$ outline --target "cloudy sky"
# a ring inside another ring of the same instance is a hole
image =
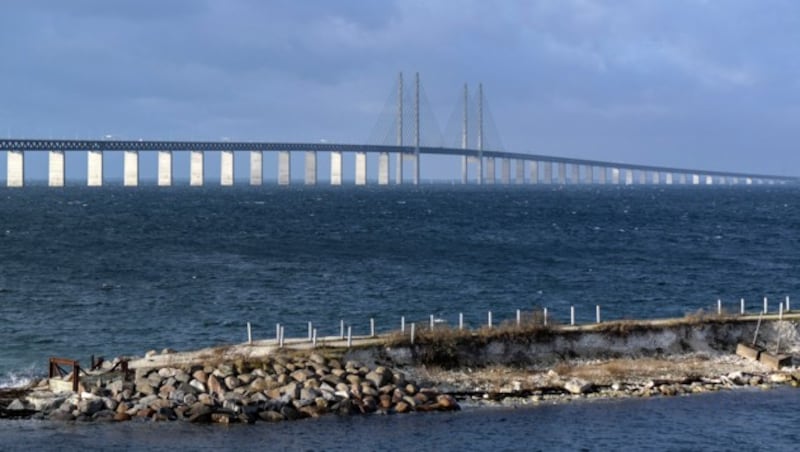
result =
[[[442,1],[429,0],[373,1],[141,0],[133,1],[78,0],[4,1],[0,22],[0,134],[13,137],[120,138],[304,141],[363,143],[376,133],[400,71],[410,80],[419,71],[429,109],[444,130],[466,82],[473,89],[482,81],[497,131],[496,141],[509,151],[649,164],[792,175],[800,175],[797,145],[800,122],[800,3],[790,0],[612,0]],[[444,145],[457,139],[446,135]]]

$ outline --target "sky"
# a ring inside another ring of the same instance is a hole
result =
[[[506,151],[667,166],[800,176],[796,141],[800,125],[800,2],[789,0],[651,0],[402,1],[120,0],[22,0],[4,2],[0,22],[0,133],[4,137],[157,139],[365,143],[386,125],[400,71],[409,83],[419,71],[427,109],[442,130],[457,109],[464,83],[473,93],[481,82],[496,129],[492,144]],[[453,163],[423,161],[423,177],[457,177],[460,166]],[[68,157],[68,172],[84,169],[85,157]],[[45,175],[43,165],[27,165],[33,177]],[[457,131],[435,145],[456,144]],[[246,162],[238,155],[237,168]]]

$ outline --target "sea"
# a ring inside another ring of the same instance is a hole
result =
[[[0,387],[16,386],[45,375],[50,356],[77,359],[88,365],[91,356],[140,356],[149,350],[187,350],[246,341],[249,322],[254,340],[275,338],[276,324],[283,324],[286,337],[305,337],[311,321],[320,336],[339,335],[342,322],[356,334],[367,334],[373,319],[378,333],[400,329],[400,322],[426,322],[431,316],[455,326],[461,313],[468,327],[485,325],[490,311],[495,325],[546,308],[553,322],[569,323],[572,306],[578,323],[594,322],[598,305],[603,320],[678,317],[716,310],[718,299],[726,311],[738,312],[742,298],[748,311],[761,310],[765,296],[771,310],[800,293],[800,186],[470,186],[450,185],[338,187],[275,186],[249,187],[68,187],[57,189],[34,185],[19,189],[0,189]],[[789,450],[798,447],[800,391],[787,388],[768,391],[744,390],[688,397],[578,403],[517,408],[466,407],[460,412],[399,416],[331,417],[285,424],[225,427],[175,424],[67,424],[28,420],[0,422],[0,450],[29,449],[178,449],[414,450]]]

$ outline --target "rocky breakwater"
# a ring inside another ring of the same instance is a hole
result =
[[[97,379],[93,384],[87,379],[81,394],[55,394],[49,392],[46,379],[24,397],[12,401],[5,411],[18,410],[43,419],[89,421],[114,421],[143,420],[166,421],[179,420],[204,423],[271,422],[317,417],[329,413],[348,415],[357,414],[457,410],[459,406],[452,397],[418,385],[407,379],[403,373],[382,366],[368,367],[354,361],[344,362],[315,353],[304,356],[273,356],[256,362],[239,359],[222,363],[136,370],[133,378]]]
[[[528,386],[517,381],[500,385],[453,392],[464,402],[471,405],[496,404],[516,406],[542,403],[560,403],[588,399],[644,398],[653,397],[670,397],[737,389],[749,387],[763,389],[786,385],[794,387],[800,386],[800,370],[787,371],[756,373],[737,371],[717,376],[692,376],[677,378],[665,378],[622,380],[611,383],[605,382],[595,382],[586,379],[559,375],[553,371],[547,373],[544,382],[534,386]]]

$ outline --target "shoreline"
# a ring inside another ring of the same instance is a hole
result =
[[[534,324],[466,332],[447,330],[423,332],[415,340],[396,333],[381,336],[353,338],[346,346],[340,338],[329,338],[316,347],[304,340],[287,341],[284,348],[270,340],[179,353],[166,349],[161,353],[149,352],[142,358],[125,360],[131,371],[124,373],[112,366],[120,361],[106,362],[102,369],[82,375],[77,392],[69,391],[71,375],[42,380],[26,388],[0,389],[0,418],[29,418],[68,421],[122,421],[137,420],[231,423],[277,422],[334,414],[406,413],[500,406],[514,407],[619,399],[682,396],[748,387],[766,389],[778,386],[800,386],[800,370],[793,365],[773,370],[761,362],[734,355],[735,344],[756,327],[752,318],[717,317],[615,322],[581,327],[543,327]],[[791,356],[800,350],[796,313],[788,320],[769,319],[760,329],[764,347],[777,340]]]

